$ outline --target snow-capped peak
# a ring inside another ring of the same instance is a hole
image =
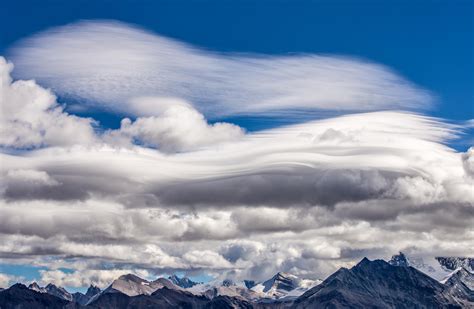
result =
[[[422,257],[409,257],[401,251],[398,255],[394,255],[388,263],[395,266],[403,266],[407,267],[410,266],[443,283],[450,277],[455,270],[462,267],[469,271],[470,271],[470,267],[474,267],[474,259],[470,258],[448,257],[439,257],[427,259],[423,259]]]
[[[454,270],[460,268],[464,268],[472,273],[474,273],[474,258],[460,257],[437,257],[435,258],[442,267],[448,270]]]
[[[118,291],[125,294],[129,296],[134,296],[143,294],[147,295],[151,294],[158,289],[164,286],[159,282],[150,282],[135,275],[131,274],[121,276],[117,279],[113,281],[111,285],[105,290],[101,293],[117,292]]]
[[[257,284],[250,289],[261,294],[265,297],[272,298],[280,298],[290,296],[298,296],[302,294],[307,290],[315,286],[322,281],[305,280],[301,279],[294,275],[288,273],[280,272],[269,279],[261,283]]]
[[[40,287],[37,282],[35,282],[31,283],[28,287],[30,289],[40,293],[47,293],[46,289],[44,287]]]

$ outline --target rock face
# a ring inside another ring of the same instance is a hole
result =
[[[90,285],[85,295],[85,296],[90,297],[92,297],[101,292],[101,289],[99,287],[92,285]]]
[[[280,298],[285,296],[291,291],[298,287],[297,281],[297,277],[283,272],[279,272],[269,279],[252,287],[252,290],[258,293],[262,294],[262,296],[269,298]]]
[[[63,288],[50,283],[45,288],[48,294],[55,296],[68,301],[72,301],[73,299],[72,295],[66,290]]]
[[[164,278],[160,278],[154,281],[148,281],[137,276],[132,274],[128,274],[122,276],[117,279],[106,289],[101,294],[120,292],[124,294],[129,296],[146,295],[150,295],[157,290],[166,287],[170,289],[179,289],[172,282]]]
[[[467,299],[474,303],[474,274],[473,274],[464,268],[459,268],[446,280],[445,284],[448,288],[451,294],[457,297],[462,297],[462,295],[467,295]]]
[[[33,308],[37,309],[48,308],[52,309],[67,308],[75,308],[74,304],[47,293],[42,293],[29,288],[22,284],[16,284],[8,289],[4,290],[0,292],[0,308],[4,309],[17,308]]]
[[[462,267],[471,272],[474,272],[474,258],[458,257],[436,257],[436,260],[445,268],[452,271]]]
[[[439,281],[445,280],[453,271],[442,266],[435,258],[431,258],[425,261],[422,257],[409,257],[402,252],[401,251],[398,255],[394,255],[388,262],[394,266],[402,266],[406,267],[411,266],[431,277]]]
[[[45,287],[41,287],[35,282],[34,282],[28,286],[28,288],[34,291],[41,293],[46,293],[57,297],[68,301],[73,301],[73,295],[69,293],[66,289],[62,288],[50,283]]]
[[[274,299],[278,299],[288,297],[296,298],[296,297],[301,295],[305,292],[310,288],[315,286],[321,281],[303,280],[294,275],[282,272],[279,272],[271,278],[261,283],[255,285],[250,289],[260,294],[261,297]]]
[[[42,287],[41,287],[36,283],[38,282],[34,282],[32,283],[27,287],[30,289],[40,293],[47,293],[46,289]]]
[[[433,259],[434,263],[431,265],[426,264],[421,258],[413,259],[407,257],[404,253],[400,252],[398,255],[394,255],[389,262],[390,265],[406,267],[411,266],[444,284],[455,274],[457,279],[463,282],[466,286],[472,290],[474,290],[473,270],[471,269],[474,259],[470,258],[450,257],[437,257]]]
[[[400,252],[399,253],[398,255],[393,255],[389,261],[387,262],[391,265],[396,266],[406,267],[410,266],[410,264],[407,257],[406,257],[404,253]]]
[[[280,272],[275,275],[275,276],[268,280],[262,283],[264,287],[263,292],[267,293],[273,291],[277,292],[280,291],[290,291],[296,288],[297,286],[296,280],[296,276],[281,272]]]
[[[244,280],[244,285],[249,289],[250,289],[256,285],[256,282],[253,280]]]
[[[73,300],[75,302],[81,305],[86,305],[93,297],[101,292],[100,288],[96,287],[97,286],[90,285],[85,295],[79,292],[72,294]]]
[[[449,288],[412,267],[404,267],[394,266],[382,260],[369,261],[365,258],[351,269],[342,268],[329,277],[316,287],[311,289],[294,301],[294,308],[387,308],[401,306],[408,308],[443,308],[447,307],[460,308],[471,305],[467,295],[458,295],[454,296],[450,294]]]
[[[150,295],[139,295],[131,297],[119,292],[117,293],[110,293],[104,294],[99,297],[93,302],[86,307],[95,308],[147,308],[204,308],[253,308],[251,303],[238,298],[226,296],[218,296],[212,299],[210,299],[204,296],[198,296],[183,290],[175,290],[164,287],[156,291]]]
[[[190,279],[186,277],[183,277],[181,278],[175,275],[171,275],[173,276],[168,277],[168,281],[169,280],[174,284],[182,288],[190,288],[198,284],[198,283],[193,281]]]

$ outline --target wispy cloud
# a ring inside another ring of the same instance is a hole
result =
[[[143,30],[137,27],[117,22],[105,21],[101,22],[82,22],[52,29],[22,41],[12,51],[11,55],[17,67],[16,76],[23,78],[33,78],[60,94],[79,98],[81,103],[98,104],[105,108],[132,115],[151,116],[160,108],[158,100],[148,104],[137,104],[132,100],[137,97],[152,96],[168,99],[177,98],[189,101],[208,118],[213,118],[237,114],[274,113],[284,110],[287,117],[296,110],[341,110],[363,111],[385,109],[417,109],[429,107],[433,101],[432,95],[401,77],[385,66],[354,58],[326,55],[302,54],[280,56],[262,55],[248,55],[214,52],[202,49]]]
[[[283,57],[219,54],[201,50],[125,25],[108,23],[82,23],[55,29],[24,42],[13,54],[19,62],[20,75],[34,77],[64,94],[75,95],[91,108],[94,102],[137,118],[123,120],[119,129],[95,133],[93,120],[67,114],[57,102],[54,94],[33,81],[13,81],[10,76],[12,65],[0,58],[2,108],[0,145],[25,150],[18,153],[0,153],[0,259],[16,263],[30,263],[48,268],[41,272],[42,282],[52,281],[71,286],[83,286],[90,282],[105,285],[115,276],[131,270],[151,277],[155,272],[202,271],[218,276],[264,279],[281,270],[315,278],[321,277],[368,252],[388,255],[405,248],[436,254],[467,255],[471,247],[474,192],[473,148],[460,154],[444,144],[457,136],[463,127],[408,111],[371,111],[390,108],[415,109],[429,106],[432,97],[383,67],[366,62],[327,56],[304,55]],[[268,114],[285,109],[365,110],[358,113],[249,133],[230,123],[208,123],[207,118],[241,113]]]

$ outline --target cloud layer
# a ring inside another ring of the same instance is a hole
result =
[[[97,100],[109,108],[127,113],[133,120],[125,117],[119,129],[94,132],[95,120],[67,114],[51,92],[33,81],[11,80],[12,65],[0,58],[2,112],[0,142],[0,258],[2,262],[42,266],[40,280],[68,286],[105,285],[120,274],[132,272],[151,279],[156,274],[178,271],[239,279],[266,279],[278,271],[286,271],[311,279],[322,278],[335,270],[365,256],[379,258],[403,250],[433,255],[470,255],[474,237],[474,149],[459,153],[444,145],[446,141],[458,137],[462,128],[437,119],[410,112],[380,111],[352,114],[252,133],[230,123],[208,123],[207,117],[244,113],[273,112],[278,109],[320,109],[365,110],[393,108],[419,108],[431,102],[428,95],[381,66],[348,59],[314,56],[266,57],[216,54],[199,50],[125,25],[112,23],[81,23],[45,33],[24,43],[16,52],[21,75],[31,75],[62,93],[86,99],[88,103]],[[13,277],[0,274],[0,283],[7,284]]]
[[[105,21],[101,22],[82,22],[52,29],[25,40],[12,50],[12,58],[17,67],[16,75],[21,78],[33,78],[62,95],[78,98],[82,103],[99,104],[108,109],[138,116],[153,116],[161,101],[155,101],[148,104],[136,104],[132,99],[144,96],[154,96],[166,100],[178,98],[192,102],[195,108],[209,118],[214,118],[238,114],[275,113],[285,110],[285,117],[297,110],[310,110],[363,111],[385,109],[416,109],[429,107],[434,100],[428,92],[417,87],[384,66],[348,57],[313,55],[309,54],[280,56],[232,54],[207,51],[122,23]]]

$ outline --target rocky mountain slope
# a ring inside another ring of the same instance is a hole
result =
[[[190,279],[186,277],[183,277],[181,278],[176,275],[171,275],[173,276],[169,276],[168,279],[169,280],[174,284],[182,288],[190,288],[200,283],[195,282]]]
[[[396,307],[415,308],[446,308],[450,306],[454,308],[462,308],[474,305],[469,296],[463,294],[453,295],[450,288],[412,267],[406,266],[401,267],[392,265],[382,260],[369,261],[365,258],[351,269],[342,268],[326,279],[319,285],[305,293],[301,297],[297,298],[292,306],[296,308],[388,308]]]

